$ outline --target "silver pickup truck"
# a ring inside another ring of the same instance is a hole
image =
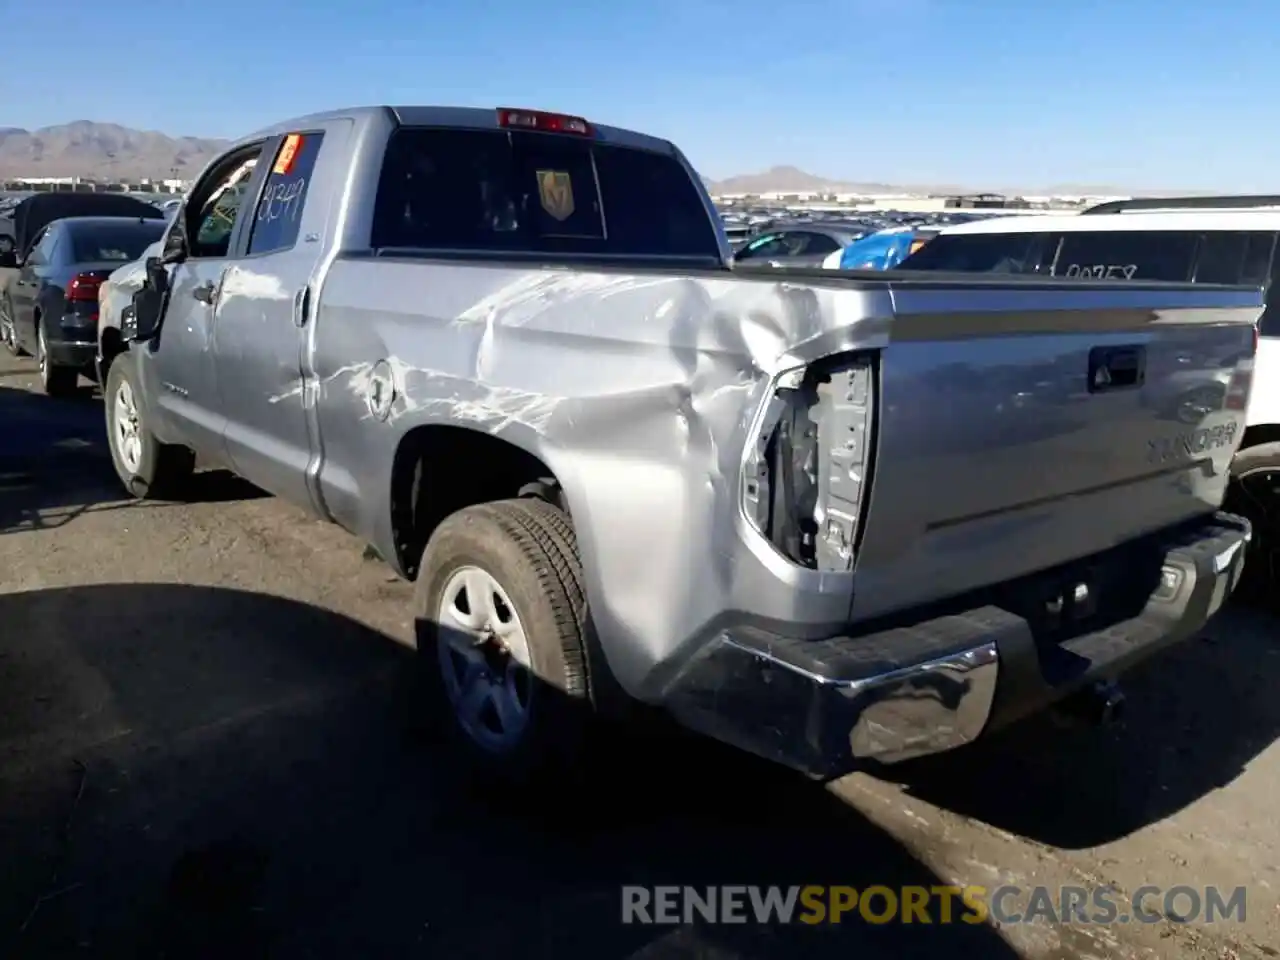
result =
[[[1168,413],[1190,372],[1248,395],[1260,290],[1189,285],[731,269],[729,247],[698,177],[671,143],[570,117],[526,110],[378,107],[304,117],[242,139],[202,172],[117,326],[104,325],[100,352],[111,453],[122,482],[139,498],[176,495],[197,459],[225,467],[367,541],[400,574],[415,581],[418,647],[459,741],[471,755],[507,775],[559,769],[578,755],[594,715],[637,703],[660,708],[686,726],[819,777],[952,748],[1068,696],[1110,705],[1115,676],[1165,646],[1197,633],[1223,603],[1241,574],[1248,524],[1218,511],[1244,416],[1237,404],[1204,410],[1193,424]]]

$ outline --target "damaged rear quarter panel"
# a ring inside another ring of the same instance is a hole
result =
[[[798,569],[746,532],[739,507],[739,482],[745,440],[772,376],[781,369],[840,350],[881,345],[888,326],[868,318],[889,317],[887,292],[736,278],[717,272],[695,277],[540,269],[355,257],[336,260],[324,282],[314,333],[314,378],[297,389],[314,413],[323,449],[318,488],[332,517],[394,557],[389,500],[394,449],[409,430],[424,424],[449,424],[496,435],[536,455],[553,470],[564,489],[580,542],[592,612],[611,666],[625,688],[642,697],[661,682],[652,669],[729,618],[812,626],[813,636],[845,621],[851,601],[852,575]],[[366,400],[372,378],[389,372],[396,391],[392,410],[384,421],[374,416]],[[457,463],[443,470],[483,470],[483,464]]]

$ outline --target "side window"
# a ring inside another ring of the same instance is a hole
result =
[[[1276,234],[1271,232],[1253,232],[1247,234],[1247,242],[1239,282],[1243,284],[1268,284],[1271,274],[1272,253],[1276,243]]]
[[[1239,282],[1245,262],[1248,235],[1242,232],[1212,231],[1201,235],[1200,250],[1194,278],[1196,282],[1205,283],[1234,284]]]
[[[35,243],[27,260],[27,266],[40,266],[52,264],[57,240],[56,231],[51,227],[45,227],[39,238]]]
[[[1064,233],[1053,272],[1053,276],[1101,279],[1129,279],[1163,281],[1186,281],[1190,279],[1198,241],[1197,234],[1189,232],[1159,231],[1114,231],[1092,232],[1073,231]]]
[[[737,255],[737,259],[764,259],[789,256],[791,251],[787,236],[783,234],[767,234],[749,242]]]
[[[841,244],[829,235],[812,233],[808,235],[809,241],[805,251],[807,255],[823,255],[831,253],[841,248]]]
[[[228,255],[232,234],[251,178],[260,155],[260,147],[249,151],[242,151],[227,158],[194,190],[188,205],[188,220],[186,226],[190,238],[189,251],[192,258],[222,258]]]
[[[323,132],[291,133],[283,139],[270,169],[256,209],[247,250],[249,256],[293,248],[297,240],[309,183],[323,139]]]
[[[896,269],[964,272],[969,273],[1026,273],[1035,271],[1037,264],[1035,253],[1040,247],[1038,233],[1006,233],[939,234],[903,260]]]
[[[1266,294],[1264,311],[1259,320],[1259,335],[1267,337],[1275,337],[1280,336],[1280,256],[1277,256],[1271,270],[1269,285]]]

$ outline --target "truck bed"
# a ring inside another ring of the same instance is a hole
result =
[[[614,673],[631,693],[656,697],[668,665],[727,620],[791,627],[791,635],[821,637],[860,621],[1072,560],[1217,509],[1244,415],[1230,400],[1246,390],[1261,291],[1200,285],[931,276],[927,279],[811,270],[741,271],[532,267],[403,255],[345,254],[334,262],[323,284],[305,383],[281,382],[279,396],[313,397],[317,432],[328,439],[317,480],[331,515],[395,554],[390,532],[360,492],[386,490],[391,462],[376,435],[356,428],[368,419],[364,392],[378,360],[391,371],[397,392],[389,423],[462,423],[509,439],[540,457],[561,481],[577,528],[597,627],[619,641],[607,644]],[[826,365],[843,377],[845,360],[865,365],[872,388],[865,434],[845,436],[849,405],[809,405],[824,493],[843,468],[832,452],[863,442],[853,546],[846,568],[823,559],[798,563],[753,528],[744,505],[744,468],[756,447],[765,404],[788,371]],[[1115,367],[1115,383],[1093,384],[1090,364]],[[1136,362],[1141,376],[1123,383]]]

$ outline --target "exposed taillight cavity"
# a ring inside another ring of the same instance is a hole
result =
[[[1259,343],[1259,328],[1257,323],[1253,327],[1252,348],[1250,354],[1237,362],[1228,383],[1224,403],[1224,409],[1235,411],[1246,411],[1252,387],[1252,379]]]
[[[758,428],[744,465],[741,503],[750,522],[781,554],[800,566],[823,571],[848,571],[853,569],[871,465],[874,406],[874,359],[865,355],[841,355],[780,376],[758,421]]]
[[[99,287],[103,284],[101,278],[88,274],[77,274],[70,281],[66,290],[66,299],[73,302],[80,301],[98,302]]]
[[[591,125],[583,118],[549,112],[514,108],[498,108],[498,125],[504,128],[589,136],[593,134]]]

